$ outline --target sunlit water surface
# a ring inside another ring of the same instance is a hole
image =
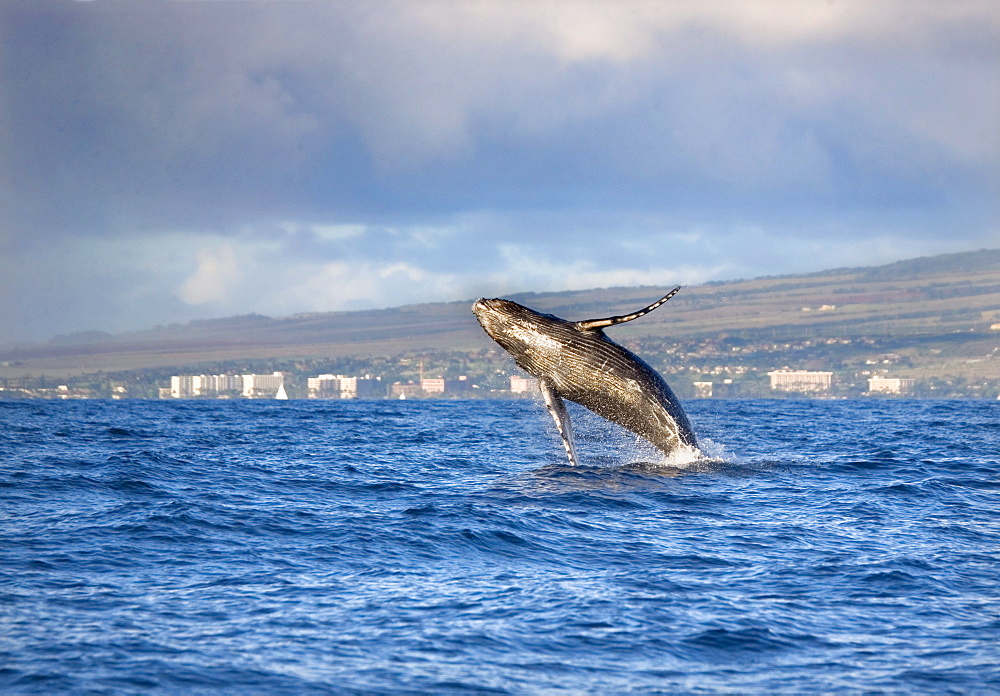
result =
[[[525,402],[87,402],[0,402],[0,690],[18,693],[702,693],[1000,693],[1000,404],[993,402],[845,401],[698,401],[686,406],[707,458],[662,462],[655,452],[579,409],[573,409],[582,466],[570,469],[541,404]]]

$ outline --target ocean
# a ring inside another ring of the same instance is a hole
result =
[[[665,463],[635,438],[573,406],[581,467],[570,467],[543,405],[527,401],[0,401],[0,689],[6,693],[75,694],[399,694],[1000,693],[1000,403],[983,401],[692,401],[685,405],[707,458]]]

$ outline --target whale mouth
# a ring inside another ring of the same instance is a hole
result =
[[[473,303],[472,307],[472,311],[476,316],[480,317],[489,312],[496,310],[496,306],[497,300],[493,300],[484,298],[480,298]]]
[[[488,300],[481,298],[472,304],[472,311],[481,326],[492,336],[490,330],[494,317],[489,304]]]

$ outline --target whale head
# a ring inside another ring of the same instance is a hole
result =
[[[573,328],[573,324],[550,314],[540,313],[510,300],[496,298],[476,300],[472,308],[473,312],[488,335],[516,359],[531,351],[542,349],[558,350],[561,346],[561,341],[555,336]]]

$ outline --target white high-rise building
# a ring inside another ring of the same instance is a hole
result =
[[[770,385],[772,390],[791,392],[816,392],[829,390],[832,384],[833,372],[796,370],[780,370],[767,373],[770,378]]]
[[[242,390],[243,384],[243,380],[241,375],[235,375],[219,374],[217,375],[201,375],[203,392],[207,394],[213,393],[217,394],[230,391],[238,390]]]
[[[695,398],[711,398],[713,395],[713,382],[709,381],[694,381],[693,383],[695,394]]]
[[[380,378],[367,375],[363,377],[355,377],[336,374],[325,374],[307,378],[308,398],[315,399],[347,399],[370,398],[383,398],[385,395]]]
[[[284,385],[284,375],[280,372],[269,374],[229,375],[225,374],[209,375],[176,375],[171,377],[171,385],[167,393],[172,398],[183,398],[229,396],[231,392],[238,392],[245,397],[274,397]]]
[[[868,392],[873,393],[904,394],[912,392],[916,383],[916,379],[900,378],[892,378],[875,376],[868,379]]]
[[[325,374],[315,377],[310,377],[307,382],[308,390],[308,398],[315,399],[352,399],[357,398],[357,378],[343,375]]]
[[[190,398],[202,395],[202,377],[197,375],[180,375],[171,377],[170,394],[172,398]]]
[[[282,372],[277,371],[269,375],[261,374],[246,374],[242,375],[242,395],[245,397],[268,397],[273,398],[284,384],[284,376]]]

